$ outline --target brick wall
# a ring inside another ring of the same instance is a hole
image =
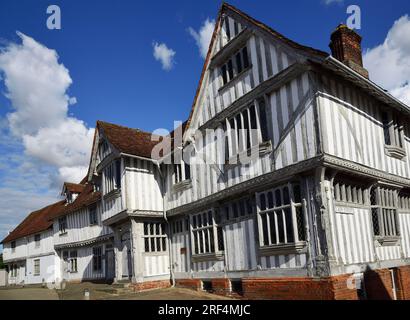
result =
[[[343,276],[315,279],[317,278],[287,278],[269,279],[251,278],[243,279],[243,287],[244,297],[250,299],[263,299],[286,300],[332,300],[336,299],[341,300],[354,300],[358,299],[356,290],[347,289],[347,280],[350,275],[343,275]]]
[[[201,280],[197,279],[176,279],[175,282],[175,286],[185,288],[196,290],[201,290]]]
[[[213,293],[220,295],[230,295],[230,280],[226,278],[222,278],[220,279],[213,279],[211,280],[212,284]]]
[[[158,281],[151,281],[136,283],[131,284],[131,285],[135,292],[153,289],[166,288],[170,287],[171,285],[170,280],[160,280]]]
[[[405,266],[397,268],[397,295],[398,299],[403,300],[410,300],[410,266]]]
[[[393,299],[392,282],[390,271],[387,269],[379,269],[377,270],[370,270],[366,271],[364,276],[365,282],[365,286],[368,300],[389,300]]]

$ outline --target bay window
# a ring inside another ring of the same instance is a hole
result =
[[[301,194],[301,189],[299,183],[288,183],[288,184],[277,187],[267,191],[258,193],[257,198],[258,223],[259,227],[259,238],[261,247],[277,246],[301,243],[306,240],[305,227],[305,212]]]

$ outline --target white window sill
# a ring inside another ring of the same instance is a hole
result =
[[[385,145],[385,151],[386,155],[402,160],[406,157],[406,151],[404,148],[396,146],[390,145]]]
[[[107,200],[112,198],[116,198],[120,196],[121,196],[121,189],[115,189],[111,191],[103,196],[104,200]]]
[[[188,189],[192,187],[192,183],[191,179],[187,179],[187,180],[182,181],[175,184],[174,184],[172,188],[174,192],[179,192]]]
[[[272,144],[271,140],[267,140],[269,141],[262,142],[257,145],[250,148],[244,151],[240,152],[235,155],[231,156],[228,161],[224,166],[227,170],[228,169],[235,167],[239,165],[243,165],[240,162],[241,158],[243,158],[248,159],[249,155],[253,155],[252,154],[253,149],[257,148],[259,157],[261,157],[267,154],[272,152]]]
[[[244,69],[239,73],[235,75],[234,76],[234,77],[225,84],[222,85],[218,90],[219,94],[221,94],[229,88],[230,88],[233,83],[234,83],[244,75],[248,73],[252,68],[252,64],[251,64],[246,68]]]
[[[218,252],[216,253],[212,253],[196,254],[192,255],[192,260],[193,262],[212,261],[218,260],[219,261],[224,260],[224,252]]]
[[[306,242],[304,241],[300,241],[302,242],[283,244],[279,244],[275,245],[265,246],[259,248],[260,253],[262,256],[266,256],[279,254],[300,253],[306,252],[307,246]]]
[[[66,236],[68,234],[66,230],[65,232],[61,232],[60,231],[59,236]]]
[[[380,246],[394,246],[399,245],[399,244],[401,237],[399,236],[375,236],[376,241],[378,242]]]

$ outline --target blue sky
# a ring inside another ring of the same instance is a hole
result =
[[[127,0],[51,1],[62,9],[62,30],[48,30],[46,25],[48,1],[36,0],[1,0],[0,5],[0,48],[7,48],[12,44],[22,44],[22,39],[15,32],[19,31],[46,48],[55,50],[59,57],[58,62],[65,67],[72,81],[62,85],[69,97],[75,97],[76,103],[68,106],[68,113],[63,119],[76,119],[84,122],[79,129],[87,138],[98,119],[151,131],[158,128],[172,128],[174,120],[185,120],[189,113],[202,67],[203,61],[196,42],[189,31],[189,27],[198,32],[206,19],[215,20],[221,1],[135,1]],[[16,110],[5,94],[10,90],[3,80],[8,76],[0,70],[0,132],[0,234],[0,239],[29,212],[56,198],[58,194],[59,182],[70,174],[63,175],[61,168],[70,169],[84,166],[86,161],[63,163],[47,158],[43,150],[28,150],[26,139],[22,144],[23,134],[11,132],[8,115]],[[347,18],[346,9],[351,1],[311,0],[263,1],[233,0],[230,3],[297,42],[327,51],[331,31],[341,22],[345,22]],[[363,49],[374,49],[369,56],[369,66],[377,66],[382,56],[397,50],[380,47],[395,22],[410,12],[410,1],[404,0],[380,1],[354,1],[362,9],[362,28],[359,32],[363,37]],[[165,70],[153,54],[153,43],[164,44],[174,52],[172,69]],[[401,90],[410,77],[410,71],[400,83],[386,82],[379,75],[381,84],[387,86],[389,90]],[[408,19],[403,18],[396,34],[399,40],[403,33],[409,38]],[[32,144],[39,140],[38,132],[29,132]],[[399,51],[410,53],[410,45]],[[81,153],[82,148],[78,147],[75,152]]]

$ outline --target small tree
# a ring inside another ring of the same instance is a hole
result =
[[[4,255],[0,254],[0,269],[4,269],[5,267],[4,263],[3,262],[3,256]]]

